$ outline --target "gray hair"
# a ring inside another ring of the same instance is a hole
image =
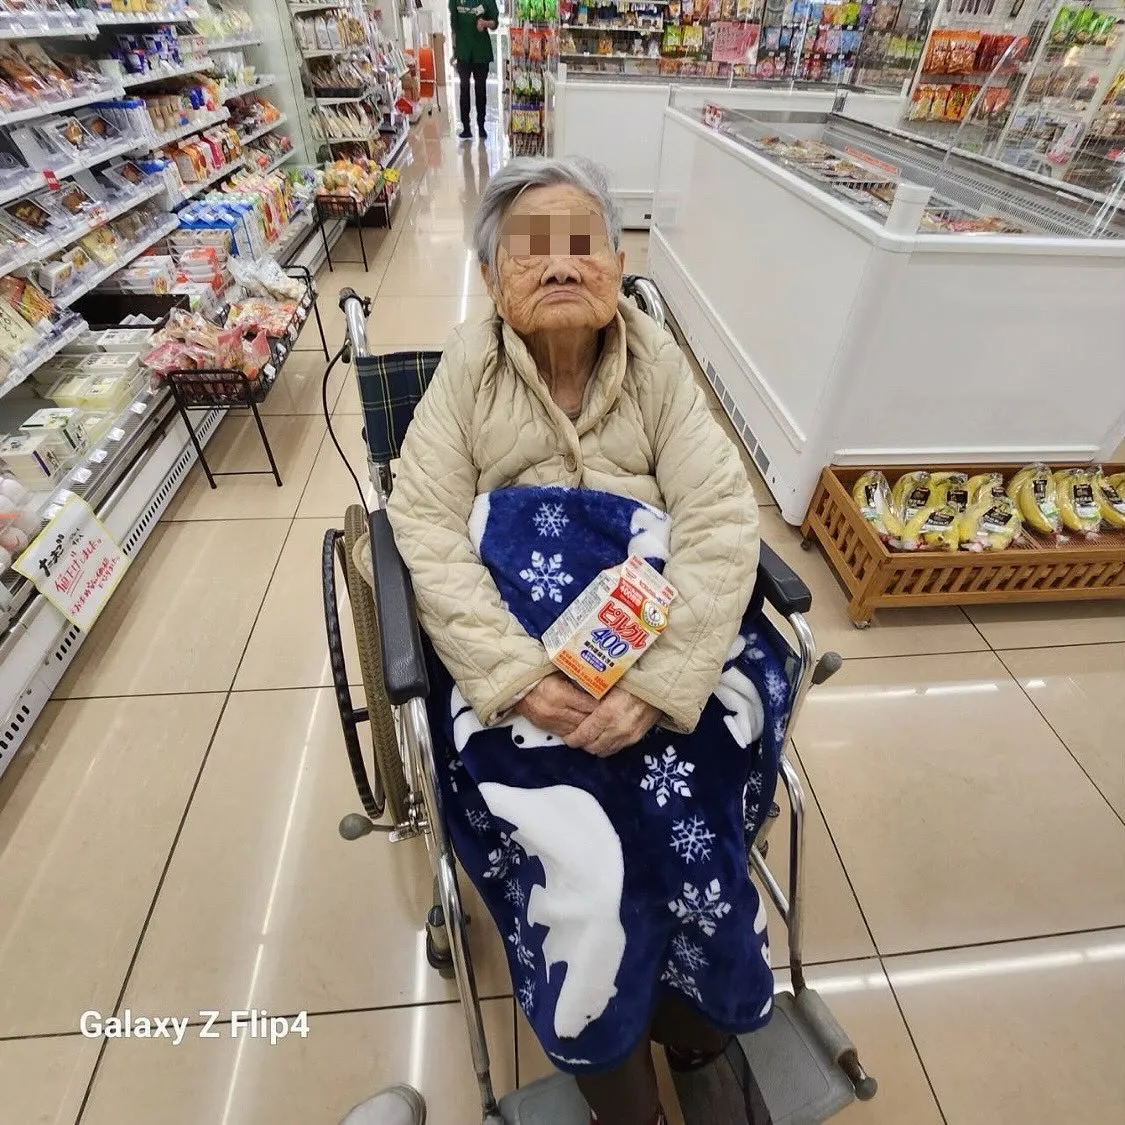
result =
[[[511,160],[490,178],[480,200],[474,226],[474,245],[479,262],[495,275],[502,226],[507,213],[518,197],[527,189],[542,186],[569,185],[592,197],[597,203],[604,219],[612,248],[616,251],[620,245],[621,225],[620,215],[610,192],[606,175],[601,166],[584,157],[573,156],[562,158],[524,157]]]

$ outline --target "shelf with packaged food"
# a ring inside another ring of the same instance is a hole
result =
[[[229,119],[231,113],[225,107],[208,113],[197,116],[195,120],[176,129],[154,135],[143,140],[143,146],[148,150],[156,150],[166,145],[223,122]],[[140,146],[134,143],[133,150],[138,151]]]
[[[97,25],[102,28],[110,28],[118,26],[161,24],[193,23],[198,19],[200,13],[190,8],[169,8],[161,11],[135,12],[126,11],[122,12],[102,10],[95,13],[94,18]]]
[[[277,83],[277,77],[272,74],[261,74],[256,76],[253,82],[245,85],[233,87],[223,92],[223,101],[228,102],[240,97],[245,96]]]
[[[240,134],[240,140],[243,145],[248,144],[272,132],[287,122],[287,116],[283,113],[276,119],[246,134]]]
[[[9,259],[0,261],[0,274],[10,274],[33,263],[53,256],[87,235],[163,192],[166,186],[163,180],[157,177],[150,177],[151,181],[124,195],[109,206],[96,208],[87,218],[69,225],[45,241],[26,247],[23,252]]]
[[[98,33],[98,27],[91,12],[62,8],[56,11],[42,11],[0,15],[0,40],[91,38],[95,38]]]
[[[52,168],[51,172],[55,179],[60,180],[71,176],[80,171],[92,168],[113,158],[138,151],[138,140],[134,137],[122,137],[107,145],[91,151],[72,161]],[[47,178],[42,171],[29,170],[15,183],[0,190],[0,206],[48,187]]]
[[[150,71],[139,74],[125,75],[121,81],[125,89],[129,89],[171,79],[209,72],[214,66],[214,61],[208,58],[191,61],[181,66],[158,71]]]
[[[0,113],[0,128],[86,106],[98,101],[119,97],[123,95],[123,88],[120,82],[108,79],[94,90],[88,90],[81,95],[56,101],[44,100],[29,108],[8,111]]]
[[[92,274],[82,277],[68,290],[54,299],[60,307],[68,307],[166,237],[179,227],[179,221],[175,215],[163,215],[159,223],[145,235],[124,249],[121,255],[112,262]]]
[[[86,322],[80,317],[75,316],[60,331],[40,342],[38,346],[17,365],[10,367],[0,383],[0,399],[22,383],[40,367],[76,339],[86,328]]]
[[[185,183],[181,199],[174,205],[178,207],[189,200],[199,195],[244,166],[244,161],[241,156],[233,161],[214,171],[201,181],[189,183]]]
[[[232,50],[260,45],[263,41],[261,35],[253,34],[252,35],[221,38],[207,39],[205,48],[209,51]]]
[[[122,412],[109,435],[48,499],[43,515],[78,495],[89,505],[128,559],[136,556],[199,457],[182,421],[175,417],[170,393],[162,388],[150,396],[142,391]],[[85,640],[85,634],[42,595],[31,582],[11,570],[0,585],[0,666],[5,671],[0,681],[0,774],[6,768]],[[199,447],[206,448],[225,412],[212,410],[195,414],[193,427]]]
[[[295,15],[333,10],[343,10],[351,6],[348,0],[333,2],[323,2],[303,3],[290,1],[289,8],[290,12]]]

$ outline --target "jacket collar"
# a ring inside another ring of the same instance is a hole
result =
[[[552,398],[523,340],[509,325],[497,316],[500,321],[502,347],[515,373],[544,405],[556,425],[574,426],[580,436],[598,423],[617,401],[624,379],[627,363],[627,347],[625,323],[619,306],[613,319],[605,329],[603,345],[585,393],[582,413],[577,423],[572,423]]]

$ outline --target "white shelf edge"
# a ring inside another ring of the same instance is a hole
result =
[[[262,37],[257,35],[245,37],[235,37],[207,40],[207,48],[208,52],[224,50],[230,50],[261,45],[263,41]]]
[[[326,10],[345,9],[349,7],[348,2],[322,2],[318,0],[318,2],[312,3],[289,3],[289,9],[292,15],[298,15],[302,13],[313,13]]]
[[[98,286],[103,281],[131,263],[145,251],[179,227],[179,221],[174,216],[170,216],[173,222],[164,224],[140,242],[132,246],[123,257],[100,270],[73,292],[57,299],[56,303],[61,307],[69,307],[76,300]]]
[[[198,13],[179,12],[163,14],[153,13],[122,13],[104,12],[95,14],[95,22],[98,27],[109,27],[145,24],[174,23],[189,23],[194,22],[200,18]]]
[[[240,142],[244,145],[248,144],[272,132],[287,122],[287,115],[283,113],[279,118],[254,132],[245,136],[240,136]]]
[[[123,86],[112,84],[94,93],[89,93],[78,97],[55,102],[47,102],[28,109],[11,111],[0,116],[0,127],[6,127],[17,123],[42,117],[91,104],[96,101],[123,96]]]
[[[60,27],[46,27],[41,24],[0,29],[0,41],[46,38],[96,38],[99,30],[97,24],[92,20],[77,20],[71,25]]]
[[[139,86],[180,77],[207,72],[213,68],[213,60],[208,60],[160,73],[148,73],[140,75],[133,75],[122,79],[122,84],[125,89],[132,89]]]

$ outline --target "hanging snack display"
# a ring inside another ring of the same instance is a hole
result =
[[[559,57],[559,42],[555,24],[559,14],[558,0],[518,0],[513,24],[510,30],[511,55],[507,62],[505,99],[507,111],[508,135],[514,156],[542,155],[545,151],[545,103],[546,75],[556,70]]]

